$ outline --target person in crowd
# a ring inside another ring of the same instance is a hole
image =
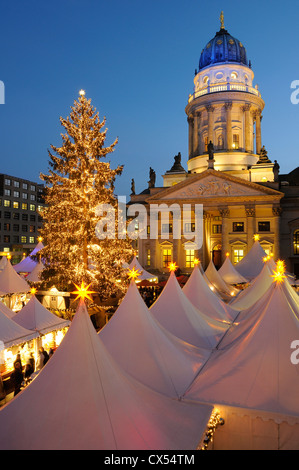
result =
[[[21,370],[22,370],[22,362],[20,353],[18,353],[14,362],[14,366],[15,368],[15,364],[18,362],[19,362]]]
[[[42,347],[41,346],[40,350],[42,353],[44,357],[43,364],[44,365],[48,362],[49,358],[49,355],[47,351]]]
[[[35,361],[34,356],[32,351],[30,354],[29,360],[31,367],[34,373],[35,369]]]
[[[15,396],[21,391],[21,387],[24,380],[24,378],[21,366],[19,361],[15,361],[14,365],[14,369],[10,376],[10,378],[13,390],[14,390],[14,396]]]

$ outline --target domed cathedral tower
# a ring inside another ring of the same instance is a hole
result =
[[[262,145],[261,123],[263,110],[265,105],[257,86],[253,84],[254,74],[244,46],[240,41],[229,34],[224,25],[224,16],[221,12],[221,27],[214,38],[210,40],[202,51],[199,62],[199,69],[195,71],[194,84],[194,92],[189,97],[188,104],[185,109],[189,126],[189,150],[188,173],[200,173],[213,165],[215,170],[230,172],[235,175],[252,182],[259,182],[274,181],[273,165],[268,158]],[[207,157],[211,153],[215,156],[213,162],[207,162]]]

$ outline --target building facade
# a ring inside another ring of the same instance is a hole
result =
[[[193,92],[189,96],[186,111],[189,134],[187,168],[182,165],[180,153],[176,157],[173,165],[163,176],[163,187],[155,187],[155,183],[150,179],[148,186],[141,194],[131,194],[131,203],[144,204],[148,209],[147,223],[149,228],[151,207],[165,204],[169,207],[174,203],[183,211],[187,204],[192,212],[188,226],[181,221],[181,237],[173,236],[174,221],[171,217],[167,225],[160,216],[158,237],[152,238],[148,227],[148,237],[138,240],[139,261],[145,268],[165,272],[170,261],[175,261],[183,272],[192,272],[194,258],[200,258],[204,269],[212,259],[218,269],[228,253],[234,265],[244,257],[254,242],[254,236],[258,235],[261,244],[267,253],[272,253],[275,259],[284,258],[289,271],[299,276],[299,168],[288,175],[280,175],[277,161],[271,162],[262,140],[262,113],[265,105],[258,87],[254,82],[254,74],[244,45],[225,30],[223,16],[221,14],[221,28],[201,52],[198,68],[195,72]],[[196,204],[203,204],[203,243],[200,249],[185,234],[195,230],[194,209]]]
[[[19,262],[24,253],[29,254],[38,242],[39,231],[42,225],[42,218],[40,214],[45,206],[44,199],[44,186],[41,184],[4,174],[0,174],[0,256],[10,254],[14,263]]]

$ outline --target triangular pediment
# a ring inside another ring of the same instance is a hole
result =
[[[216,170],[207,170],[202,173],[190,176],[184,181],[174,186],[165,189],[148,199],[149,202],[154,202],[154,200],[196,199],[217,198],[232,198],[239,197],[243,198],[248,197],[250,198],[272,196],[281,198],[283,193],[264,186],[241,179]]]

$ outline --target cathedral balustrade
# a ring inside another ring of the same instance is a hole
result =
[[[261,95],[258,89],[245,85],[240,84],[224,83],[226,84],[222,84],[208,85],[207,87],[197,90],[192,94],[189,95],[188,103],[189,102],[190,103],[191,102],[198,97],[213,93],[216,93],[226,91],[240,91],[252,94],[261,97]]]

